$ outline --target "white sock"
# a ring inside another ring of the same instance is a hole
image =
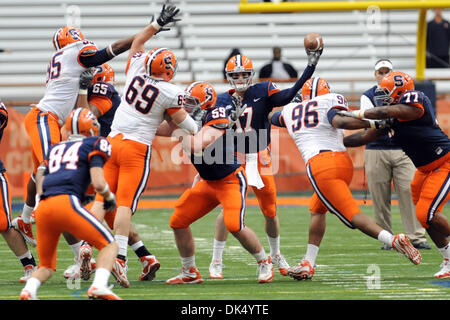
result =
[[[70,246],[74,254],[74,259],[77,263],[79,256],[79,249],[81,246],[83,242],[84,241],[78,241],[80,242],[70,245]]]
[[[438,248],[438,249],[441,253],[443,255],[444,259],[450,259],[450,244],[447,244],[446,246],[442,248]]]
[[[274,257],[276,255],[280,253],[280,236],[278,236],[275,238],[273,238],[269,236],[267,236],[270,248],[270,256]]]
[[[37,293],[37,291],[41,285],[41,281],[38,278],[34,277],[30,277],[27,281],[25,287],[23,288],[32,294],[32,295],[36,295]]]
[[[22,255],[16,257],[20,260],[25,259],[23,258],[27,258],[31,259],[32,257],[32,255],[30,251],[28,250],[27,252]]]
[[[226,241],[219,241],[215,239],[214,238],[213,248],[213,252],[212,261],[222,261],[223,250],[224,250],[226,243]]]
[[[183,267],[187,269],[191,268],[192,267],[196,267],[195,260],[195,255],[188,257],[181,257],[181,262]]]
[[[319,251],[319,247],[315,245],[311,244],[308,244],[307,246],[307,250],[304,259],[309,261],[312,266],[314,267],[317,256]]]
[[[115,235],[115,239],[117,243],[119,248],[118,253],[118,255],[122,255],[125,257],[127,256],[128,242],[128,236],[119,235]]]
[[[260,252],[253,254],[252,254],[258,263],[263,260],[267,259],[267,255],[263,247]]]
[[[108,281],[110,276],[110,271],[104,268],[96,268],[95,273],[94,279],[92,285],[93,286],[98,288],[99,287],[105,287],[108,285]]]
[[[394,235],[393,235],[389,232],[385,230],[382,230],[378,235],[378,240],[387,245],[392,246],[392,242],[394,238]]]
[[[135,251],[137,250],[141,247],[144,246],[143,242],[140,240],[130,246],[134,252]]]
[[[30,223],[31,219],[31,214],[33,211],[34,207],[31,207],[26,204],[25,203],[22,212],[21,217],[24,223]]]

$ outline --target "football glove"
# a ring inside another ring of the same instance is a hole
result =
[[[373,128],[378,129],[389,128],[391,127],[393,123],[393,119],[375,120],[370,120],[364,119],[370,123],[370,127]]]
[[[95,198],[95,194],[84,194],[82,198],[81,197],[80,201],[83,207],[84,206],[85,206],[91,202],[94,201]]]
[[[111,192],[109,192],[109,196],[108,197],[104,197],[104,202],[103,206],[105,211],[113,211],[116,207],[116,199],[115,195]]]
[[[89,68],[81,73],[79,83],[80,89],[82,89],[86,90],[89,86],[91,83],[94,76],[95,69],[93,68]]]
[[[308,65],[311,66],[316,66],[318,62],[323,51],[323,49],[319,49],[321,50],[314,51],[310,51],[306,50],[306,52],[308,60]]]
[[[181,11],[178,8],[166,1],[166,2],[163,6],[161,12],[159,16],[156,20],[159,26],[163,27],[172,22],[176,22],[182,20],[174,17]],[[169,28],[165,28],[166,30],[169,30]]]

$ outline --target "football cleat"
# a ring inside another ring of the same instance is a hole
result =
[[[117,258],[114,264],[111,272],[114,277],[119,284],[123,287],[127,288],[131,285],[130,284],[127,278],[127,273],[128,269],[127,262],[121,259]]]
[[[35,224],[35,211],[32,211],[31,215],[30,213],[30,222],[31,224]]]
[[[37,294],[33,294],[27,290],[23,289],[22,290],[20,294],[19,299],[20,300],[38,300],[38,299],[36,295]]]
[[[209,274],[211,279],[224,279],[222,269],[223,266],[221,261],[219,260],[216,260],[212,261],[209,267]]]
[[[270,256],[268,258],[258,262],[258,283],[265,283],[272,282],[272,281],[274,277],[274,271]]]
[[[122,300],[120,297],[115,294],[111,290],[113,286],[107,287],[96,287],[92,286],[88,289],[87,294],[90,299],[112,300]]]
[[[75,280],[79,278],[80,278],[80,270],[79,266],[76,261],[75,264],[72,265],[67,268],[63,273],[64,278],[66,279]]]
[[[450,263],[449,259],[444,259],[443,263],[441,265],[441,270],[434,274],[434,278],[441,279],[450,279]]]
[[[79,255],[78,262],[80,275],[81,279],[85,280],[89,280],[92,272],[92,267],[91,263],[92,255],[92,248],[89,244],[85,244],[80,247],[79,251]]]
[[[288,275],[296,280],[307,280],[312,279],[313,276],[315,272],[315,268],[312,266],[308,260],[302,260],[298,265],[291,267],[287,270],[287,275]]]
[[[402,254],[409,259],[412,263],[417,265],[421,263],[421,255],[419,251],[411,244],[409,240],[405,234],[396,234],[392,243],[392,248],[396,251]]]
[[[271,257],[272,263],[277,267],[280,273],[284,276],[288,275],[287,274],[287,269],[290,267],[288,263],[284,257],[281,253],[279,253],[272,257],[271,255]]]
[[[34,271],[38,269],[38,267],[30,264],[24,267],[24,276],[19,279],[20,283],[26,283],[27,281],[31,276]]]
[[[203,282],[201,275],[196,267],[186,268],[182,267],[182,271],[179,275],[169,279],[165,283],[171,285],[178,284],[199,284]]]
[[[11,222],[13,227],[18,231],[19,231],[27,243],[34,247],[36,246],[36,241],[34,238],[31,223],[25,223],[21,217],[17,217]]]
[[[153,255],[148,255],[150,256],[145,256],[140,258],[143,268],[141,275],[140,275],[138,280],[141,281],[152,281],[155,277],[156,273],[159,269],[160,268],[160,264],[156,257]]]

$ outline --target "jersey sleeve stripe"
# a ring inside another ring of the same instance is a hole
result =
[[[229,122],[228,119],[222,118],[223,119],[218,119],[212,120],[206,123],[204,126],[211,126],[215,124],[223,123],[227,123]]]

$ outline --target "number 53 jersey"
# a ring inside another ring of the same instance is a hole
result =
[[[304,101],[300,103],[291,103],[285,106],[282,111],[282,116],[286,127],[290,135],[294,140],[306,164],[309,159],[323,151],[346,151],[343,141],[344,133],[343,129],[334,128],[331,124],[332,118],[334,117],[336,109],[344,110],[348,110],[348,104],[344,96],[330,92],[329,94],[321,95],[313,99]]]
[[[91,182],[90,175],[90,167],[103,167],[103,164],[111,157],[111,144],[103,137],[89,137],[81,140],[66,141],[53,145],[50,149],[45,160],[47,165],[43,187],[43,192],[42,199],[51,196],[64,194],[75,195],[81,200]]]
[[[128,62],[126,80],[121,103],[117,109],[111,128],[111,132],[109,136],[113,137],[120,133],[123,134],[123,139],[130,139],[151,146],[154,137],[159,126],[164,119],[164,113],[172,114],[178,111],[184,105],[184,91],[175,85],[165,81],[160,81],[149,78],[145,71],[145,55],[140,52],[134,55]]]

